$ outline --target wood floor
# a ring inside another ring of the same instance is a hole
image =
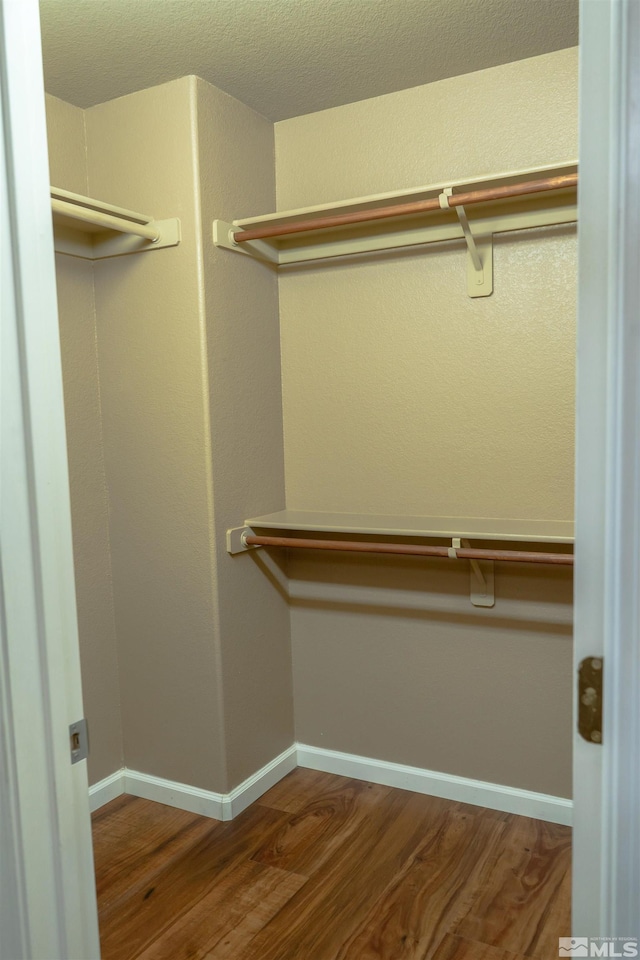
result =
[[[232,822],[225,824],[141,799],[121,796],[94,814],[94,845],[103,960],[384,960],[550,960],[557,957],[559,936],[570,936],[570,829],[564,827],[299,768]]]

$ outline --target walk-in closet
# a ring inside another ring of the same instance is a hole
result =
[[[578,75],[576,46],[274,122],[199,77],[186,76],[83,109],[48,94],[47,111],[83,689],[91,749],[88,762],[92,810],[126,794],[225,822],[235,819],[297,767],[489,809],[496,818],[514,814],[564,826],[571,824],[572,626]],[[334,960],[298,953],[281,960]]]

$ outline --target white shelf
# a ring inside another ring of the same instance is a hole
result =
[[[84,259],[96,260],[178,245],[180,241],[180,222],[176,219],[161,220],[94,199],[57,188],[51,186],[51,195],[55,248],[57,252]]]
[[[575,174],[578,167],[576,159],[560,164],[530,168],[460,181],[434,184],[416,188],[234,220],[230,223],[220,220],[213,221],[213,239],[217,246],[255,257],[279,266],[313,260],[337,257],[451,240],[465,240],[465,234],[456,207],[425,213],[372,221],[362,224],[335,227],[265,239],[236,243],[234,234],[246,230],[275,226],[388,206],[395,203],[407,203],[438,198],[449,190],[457,193],[512,185],[533,179]],[[466,237],[467,246],[475,245],[482,264],[481,271],[470,252],[468,291],[470,296],[488,296],[492,291],[492,236],[496,233],[577,222],[577,190],[573,187],[468,205],[465,209],[472,238]]]
[[[245,519],[245,526],[257,529],[269,529],[386,536],[448,539],[456,537],[472,540],[512,541],[538,543],[572,544],[574,540],[573,522],[557,521],[514,519],[377,515],[313,512],[288,510]]]

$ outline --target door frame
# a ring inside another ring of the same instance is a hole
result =
[[[640,239],[640,3],[636,0],[581,0],[580,75],[579,293],[578,298],[576,474],[575,668],[584,656],[604,657],[603,745],[590,744],[581,739],[574,722],[574,827],[573,936],[640,938],[640,622]]]
[[[38,0],[0,0],[0,291],[2,318],[0,361],[1,416],[0,425],[0,856],[0,954],[3,960],[93,960],[100,957],[91,836],[86,760],[71,765],[69,725],[83,717],[76,612],[69,494],[51,214]]]

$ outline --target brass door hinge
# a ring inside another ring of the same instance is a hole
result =
[[[599,657],[587,657],[580,662],[578,676],[578,726],[579,732],[584,739],[591,743],[602,744],[602,712],[603,690],[603,659]]]

